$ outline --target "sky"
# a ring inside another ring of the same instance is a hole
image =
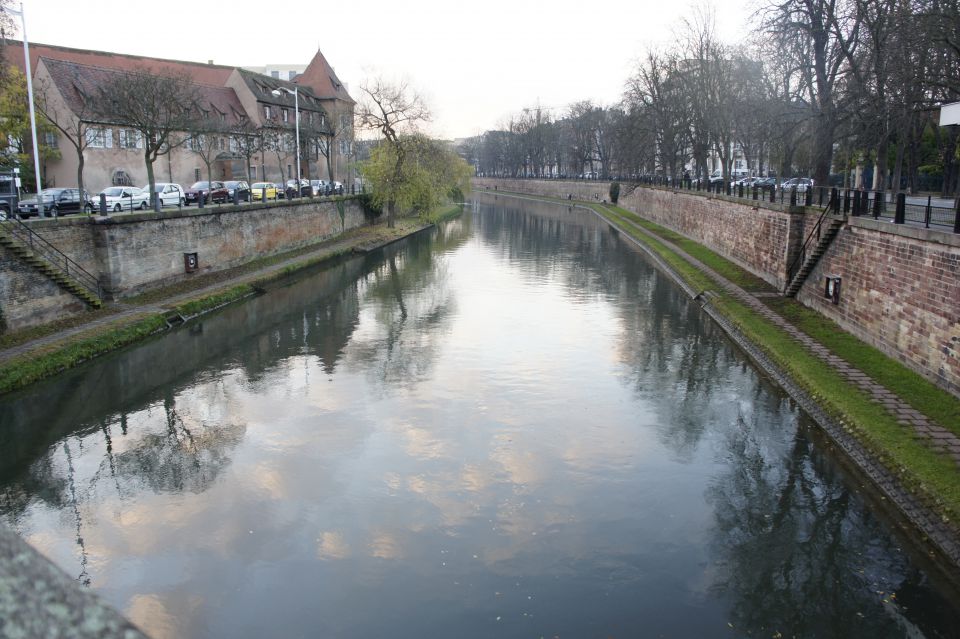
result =
[[[481,4],[441,0],[314,2],[273,4],[250,0],[219,2],[199,0],[24,0],[29,41],[34,42],[139,55],[240,66],[263,66],[269,64],[307,64],[319,48],[356,99],[363,79],[376,76],[409,82],[425,97],[433,116],[426,131],[440,138],[468,137],[496,127],[523,109],[540,106],[559,116],[571,102],[587,99],[606,105],[617,101],[636,61],[648,47],[668,46],[675,41],[680,21],[705,3],[699,0],[607,0],[593,4],[578,0],[531,2],[527,0],[487,0]],[[745,1],[713,0],[719,36],[730,43],[743,39],[749,27],[750,11]]]

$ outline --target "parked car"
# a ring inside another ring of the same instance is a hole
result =
[[[814,183],[812,179],[806,178],[793,178],[782,182],[781,188],[786,190],[793,189],[800,193],[806,192],[808,188],[812,188]]]
[[[265,182],[259,182],[253,184],[250,188],[251,199],[259,201],[259,200],[263,199],[264,191],[266,191],[266,200],[275,200],[278,196],[278,188],[276,184]]]
[[[108,211],[113,211],[118,212],[124,210],[132,210],[136,209],[145,210],[150,207],[150,197],[149,192],[132,186],[125,187],[108,187],[102,190],[99,195],[93,197],[89,203],[92,210],[99,209],[100,195],[104,195],[106,199],[106,204]]]
[[[280,184],[278,183],[274,183],[274,186],[277,192],[277,198],[280,199],[284,199],[285,197],[285,191],[284,187]]]
[[[310,185],[312,189],[313,194],[322,196],[323,195],[329,195],[330,187],[328,183],[325,180],[319,179],[317,180],[311,180]]]
[[[297,188],[297,179],[292,179],[288,181],[287,179],[285,192],[288,199],[295,197],[309,197],[312,193],[312,188],[310,182],[305,179],[301,179],[300,182],[299,195]]]
[[[709,184],[715,184],[723,181],[723,175],[721,170],[715,170],[709,177]]]
[[[17,211],[19,191],[16,182],[16,176],[11,173],[0,173],[0,219],[6,219],[6,217]]]
[[[760,180],[760,178],[754,177],[744,177],[734,182],[734,186],[743,186],[744,188],[748,188],[752,187],[754,183]]]
[[[186,203],[185,193],[181,185],[174,183],[155,183],[155,190],[160,200],[161,206],[184,206]],[[145,185],[142,190],[149,192],[149,185]]]
[[[73,188],[49,188],[41,190],[41,196],[45,215],[48,216],[78,213],[82,210],[89,212],[91,208],[87,206],[86,197],[81,197],[80,190]],[[19,216],[23,218],[39,215],[38,198],[34,195],[31,199],[20,200],[17,211]]]
[[[777,182],[775,177],[759,178],[753,185],[762,191],[777,190]]]
[[[332,184],[333,192],[338,195],[344,195],[344,187],[342,183],[338,181],[334,181]]]
[[[198,181],[185,191],[186,204],[197,204],[202,193],[205,199],[205,203],[210,202],[226,202],[228,198],[228,192],[223,183],[218,181]]]
[[[250,188],[247,182],[242,180],[231,180],[223,182],[228,192],[228,197],[230,201],[233,201],[235,192],[238,192],[239,201],[250,202]]]

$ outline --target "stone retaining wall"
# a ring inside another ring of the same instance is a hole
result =
[[[843,328],[955,394],[960,395],[960,236],[950,233],[903,226],[867,218],[850,218],[810,276],[797,297],[800,301],[837,322]],[[838,305],[824,297],[826,275],[841,277],[841,292]]]
[[[118,215],[107,217],[70,217],[29,221],[31,228],[99,279],[108,297],[120,298],[194,277],[198,274],[232,268],[253,260],[317,243],[364,224],[365,218],[362,207],[356,199],[343,200],[343,216],[334,200],[308,200],[294,204],[251,205],[238,207],[213,207]],[[0,308],[8,330],[15,330],[83,312],[84,305],[11,253],[0,253]],[[200,267],[196,273],[185,273],[184,253],[197,253]]]

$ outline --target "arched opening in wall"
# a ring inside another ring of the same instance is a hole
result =
[[[129,174],[124,169],[115,169],[112,173],[111,181],[113,186],[133,186],[133,181]]]

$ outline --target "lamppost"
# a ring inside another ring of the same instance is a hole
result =
[[[44,212],[44,205],[41,194],[42,188],[40,172],[39,153],[32,81],[31,62],[29,52],[29,47],[25,24],[25,16],[22,1],[19,10],[7,9],[12,14],[21,17],[23,36],[23,43],[30,118],[31,124],[33,151],[38,208],[38,215],[43,218]]]
[[[299,119],[298,96],[298,86],[292,90],[284,87],[281,87],[271,92],[274,96],[279,97],[282,91],[293,95],[295,99],[295,119],[296,141],[297,180],[297,197],[302,196],[301,187],[300,143],[299,134]]]

